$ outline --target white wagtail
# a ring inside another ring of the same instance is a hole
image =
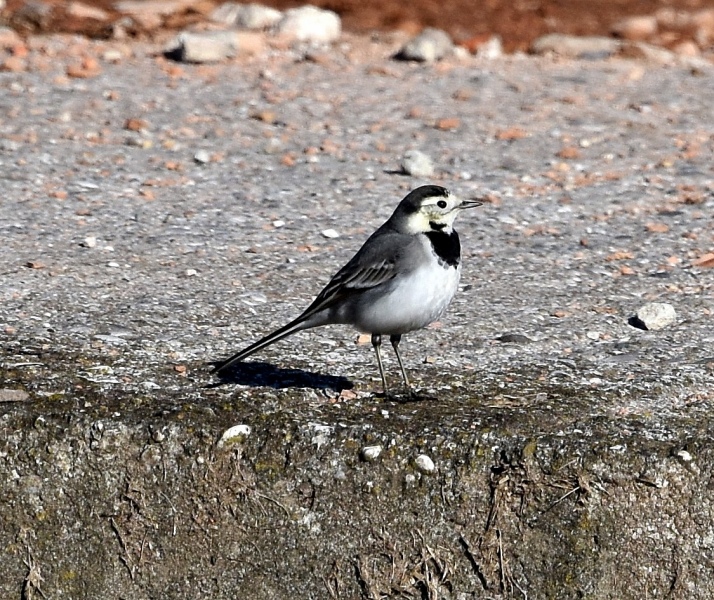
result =
[[[385,395],[388,389],[380,352],[381,336],[389,334],[407,390],[411,392],[408,378],[398,348],[402,335],[427,326],[442,315],[456,292],[460,277],[460,243],[458,234],[453,228],[454,220],[461,210],[478,206],[482,203],[475,200],[461,200],[441,186],[425,185],[410,192],[400,203],[390,218],[372,234],[352,259],[336,274],[305,311],[293,321],[254,343],[216,366],[214,372],[218,374],[225,373],[230,366],[269,345],[298,331],[330,324],[349,324],[364,333],[369,333],[375,350]]]

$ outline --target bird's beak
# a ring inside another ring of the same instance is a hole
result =
[[[484,202],[480,200],[476,199],[468,199],[460,201],[462,202],[457,208],[462,209],[474,208],[482,205]]]

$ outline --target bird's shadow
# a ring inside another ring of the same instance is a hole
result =
[[[238,384],[253,387],[270,387],[276,389],[301,388],[330,389],[340,391],[353,388],[354,384],[345,377],[328,375],[294,368],[287,369],[277,367],[269,363],[261,362],[239,362],[227,370],[217,375],[219,381],[209,387],[215,387],[225,384]],[[220,362],[210,363],[214,367],[220,365]]]

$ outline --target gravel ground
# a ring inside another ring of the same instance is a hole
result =
[[[433,158],[437,174],[430,180],[466,196],[485,196],[489,203],[459,219],[465,263],[460,292],[440,325],[406,336],[403,353],[415,385],[431,395],[485,396],[495,406],[550,409],[546,386],[555,385],[587,393],[591,415],[654,417],[651,435],[671,416],[703,414],[711,408],[714,361],[712,270],[696,262],[713,250],[714,72],[622,60],[578,62],[516,56],[490,61],[470,58],[426,66],[391,61],[402,39],[350,37],[329,51],[282,51],[214,66],[176,65],[147,46],[121,47],[86,78],[68,77],[65,69],[85,55],[100,56],[112,45],[56,36],[33,41],[26,72],[1,74],[0,162],[4,188],[0,208],[0,330],[3,367],[21,370],[41,393],[54,394],[52,362],[74,365],[80,378],[106,389],[150,393],[171,404],[189,397],[259,402],[275,392],[296,403],[349,403],[372,412],[379,383],[373,350],[346,327],[332,327],[299,334],[255,356],[260,365],[236,374],[236,383],[212,387],[206,363],[224,357],[297,315],[411,188],[427,182],[398,172],[405,151],[417,149]],[[677,324],[661,331],[642,331],[627,323],[632,314],[648,301],[669,302],[677,310]],[[385,364],[395,384],[399,374],[390,351]]]

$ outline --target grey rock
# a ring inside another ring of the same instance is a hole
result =
[[[13,402],[19,402],[28,400],[30,397],[26,391],[19,389],[6,388],[2,388],[0,391],[0,403]]]
[[[221,4],[214,9],[209,16],[210,20],[216,23],[228,26],[235,26],[239,12],[243,6],[232,2],[226,2],[228,3]]]
[[[631,320],[631,324],[636,327],[648,330],[660,330],[669,326],[675,323],[677,318],[675,309],[671,304],[665,303],[647,303],[639,309]]]
[[[364,460],[370,462],[375,461],[382,454],[383,450],[383,446],[378,444],[376,445],[365,446],[361,451],[361,455]]]
[[[431,473],[435,470],[435,466],[434,462],[427,454],[421,454],[417,456],[414,462],[417,469],[424,473]]]
[[[318,43],[330,43],[336,41],[341,33],[341,21],[338,15],[332,11],[320,9],[313,6],[306,6],[286,11],[281,19],[276,25],[276,32],[295,41]]]
[[[264,48],[265,40],[262,34],[253,32],[231,31],[215,31],[211,32],[182,32],[172,40],[165,50],[165,56],[183,62],[200,63],[217,62],[234,57],[238,54],[249,55],[258,53]]]
[[[267,29],[275,25],[282,17],[282,12],[273,8],[256,3],[246,4],[238,4],[231,2],[218,6],[211,14],[211,20],[230,26],[235,26],[243,29],[256,30],[262,30]]]
[[[570,58],[598,58],[610,56],[616,54],[622,46],[622,42],[611,38],[598,36],[577,36],[562,34],[548,34],[535,40],[531,47],[531,52],[541,55],[551,53]]]
[[[128,15],[143,27],[149,29],[154,29],[161,26],[165,17],[175,14],[189,7],[192,0],[123,0],[114,4],[114,9],[121,13]]]
[[[406,174],[414,177],[427,178],[433,176],[434,172],[434,166],[430,157],[424,153],[418,150],[409,150],[404,155],[401,164],[402,171]]]
[[[441,30],[433,28],[427,28],[417,36],[408,42],[400,51],[397,55],[397,59],[424,62],[433,62],[442,59],[453,50],[453,43],[449,35],[445,32]]]
[[[277,24],[283,16],[282,12],[273,8],[258,4],[249,4],[245,5],[240,4],[235,23],[237,26],[245,29],[258,30],[267,29]]]
[[[199,164],[205,164],[209,163],[211,159],[210,154],[207,150],[202,149],[197,151],[194,155],[194,161]]]
[[[167,55],[179,61],[195,63],[217,62],[235,56],[238,51],[238,39],[235,32],[225,31],[217,32],[182,32],[171,42],[166,50]]]

